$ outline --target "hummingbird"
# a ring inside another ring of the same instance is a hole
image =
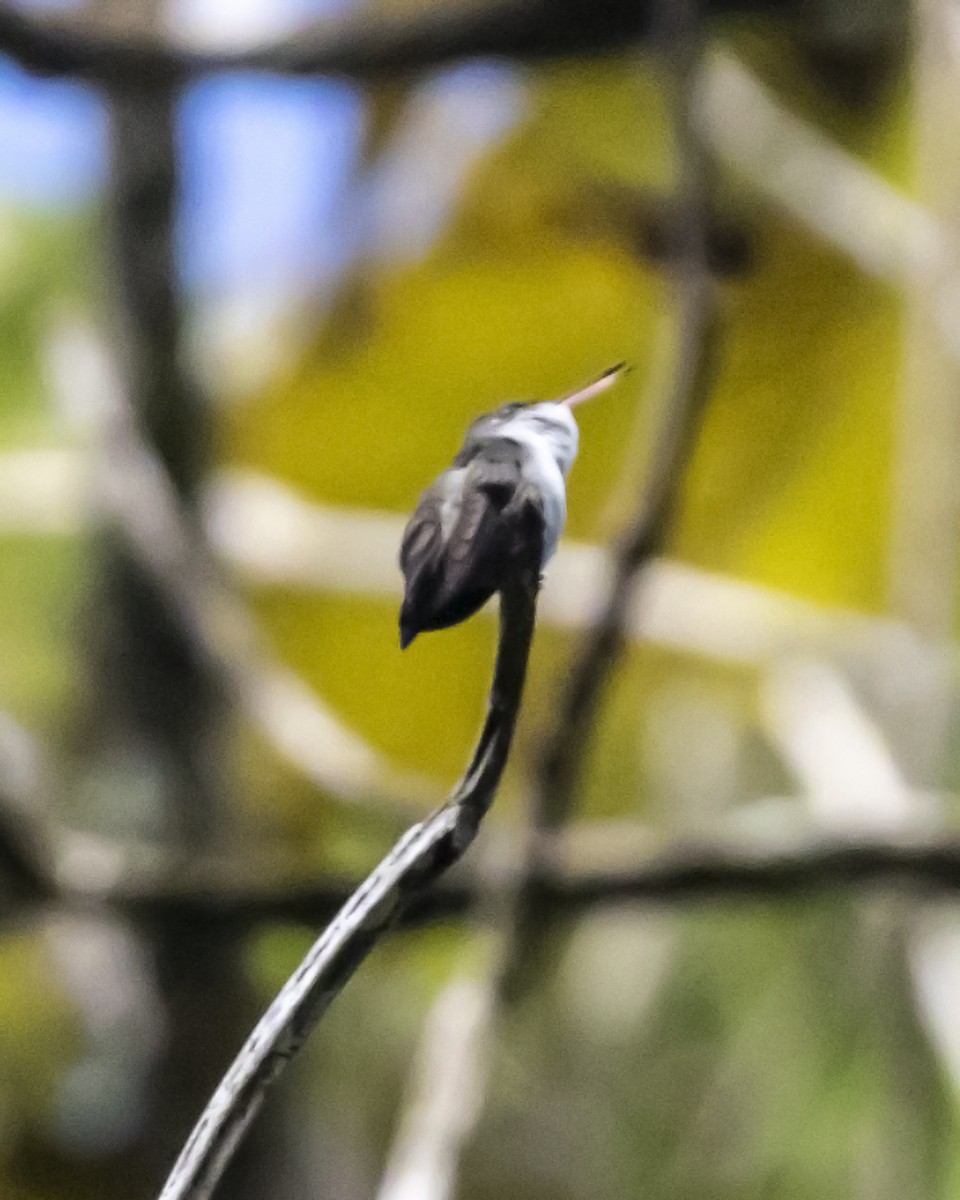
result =
[[[404,531],[399,560],[406,584],[400,615],[400,647],[404,650],[420,632],[448,628],[472,616],[503,585],[516,564],[517,537],[530,537],[529,524],[522,524],[517,498],[529,497],[540,511],[542,536],[541,571],[554,553],[566,520],[566,479],[578,452],[579,432],[573,408],[612,386],[627,368],[623,362],[611,368],[587,386],[556,401],[507,403],[473,421],[452,465],[422,495]]]

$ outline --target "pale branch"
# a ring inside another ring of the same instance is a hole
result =
[[[705,59],[697,80],[694,114],[696,126],[714,157],[757,193],[822,242],[836,248],[863,273],[904,289],[923,285],[935,295],[956,292],[955,252],[947,223],[917,199],[894,186],[881,172],[868,166],[863,157],[845,149],[816,123],[804,119],[783,102],[781,95],[734,54],[717,48]],[[956,332],[945,306],[938,331],[956,348]]]
[[[526,528],[516,574],[500,594],[500,636],[487,716],[470,765],[446,803],[431,816],[411,828],[343,906],[263,1016],[218,1087],[189,1138],[163,1189],[160,1200],[203,1200],[212,1193],[264,1099],[266,1090],[303,1044],[310,1031],[365,958],[410,902],[460,858],[473,839],[494,797],[506,762],[519,708],[534,627],[543,523],[539,508],[525,497],[520,502],[519,517]]]
[[[458,1159],[475,1123],[486,1082],[490,1034],[493,1027],[497,994],[488,974],[480,978],[460,973],[444,986],[425,1019],[415,1055],[397,1134],[389,1153],[376,1200],[449,1200],[456,1190]]]
[[[742,668],[764,667],[776,656],[801,646],[843,664],[878,664],[885,673],[895,675],[906,665],[945,661],[954,669],[960,658],[951,646],[934,645],[895,619],[821,605],[729,576],[717,575],[660,555],[644,569],[644,588],[631,604],[626,627],[630,640]],[[402,514],[322,504],[307,499],[278,478],[230,468],[206,487],[202,502],[206,542],[227,571],[247,584],[285,587],[394,602],[403,596],[402,576],[396,569],[395,554],[406,520]],[[39,536],[71,534],[86,529],[94,515],[85,482],[91,472],[88,450],[54,446],[0,453],[0,532]],[[585,628],[604,596],[605,551],[598,545],[564,538],[545,578],[538,604],[538,622],[572,632]],[[63,372],[78,372],[73,354],[63,360]]]
[[[197,75],[224,70],[260,71],[290,75],[327,74],[366,82],[426,70],[470,56],[505,56],[526,61],[624,50],[649,38],[654,0],[620,0],[602,7],[589,0],[475,0],[467,4],[433,4],[399,14],[361,10],[349,16],[316,24],[272,44],[248,50],[222,52],[190,50],[155,37],[130,37],[92,28],[88,19],[47,19],[0,2],[0,51],[13,57],[26,69],[49,76],[69,76],[112,87],[166,86],[186,82]],[[711,16],[752,9],[757,0],[711,0]],[[787,14],[796,7],[796,0],[779,0],[780,11]]]
[[[812,654],[795,653],[774,659],[759,681],[757,703],[760,727],[785,768],[800,784],[808,813],[824,828],[856,828],[862,837],[875,832],[891,833],[928,814],[934,801],[927,795],[912,790],[883,729],[857,693],[852,676]]]
[[[273,660],[257,625],[236,590],[228,586],[211,550],[202,525],[185,506],[176,479],[140,431],[113,356],[93,329],[80,320],[60,320],[46,338],[50,377],[65,411],[93,414],[88,431],[95,470],[94,502],[116,545],[149,585],[166,620],[175,625],[196,664],[286,761],[333,799],[380,813],[396,827],[414,817],[413,798],[437,794],[424,780],[395,769],[366,740],[349,728],[298,675]]]

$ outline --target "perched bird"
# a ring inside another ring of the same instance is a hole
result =
[[[449,627],[468,618],[502,587],[516,560],[518,537],[530,537],[528,524],[521,527],[521,500],[535,503],[542,517],[542,568],[554,553],[566,519],[566,477],[578,453],[579,432],[572,408],[611,386],[622,375],[626,364],[618,364],[586,387],[557,401],[506,404],[472,422],[455,462],[423,494],[404,532],[399,561],[405,578],[405,593],[400,615],[400,646],[405,649],[420,632]]]

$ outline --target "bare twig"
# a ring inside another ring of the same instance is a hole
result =
[[[519,708],[534,623],[539,574],[541,522],[539,510],[525,501],[521,514],[530,534],[517,575],[501,594],[500,637],[487,717],[469,768],[446,803],[430,817],[411,828],[343,906],[257,1025],[209,1102],[168,1179],[160,1200],[202,1200],[211,1194],[262,1102],[266,1091],[356,969],[410,901],[460,858],[472,841],[496,791],[507,757]]]
[[[615,546],[612,579],[600,612],[584,637],[561,696],[541,761],[536,786],[534,821],[539,828],[555,827],[566,819],[572,805],[588,738],[606,685],[622,654],[630,605],[639,574],[661,550],[674,515],[686,465],[691,457],[712,380],[717,313],[714,291],[706,260],[706,205],[703,155],[689,121],[689,81],[693,63],[683,66],[684,77],[675,84],[679,91],[678,138],[682,164],[677,207],[681,224],[677,281],[681,292],[675,369],[647,476],[643,481],[634,518]]]

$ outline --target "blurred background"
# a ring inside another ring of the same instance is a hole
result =
[[[273,1093],[221,1191],[238,1200],[649,1197],[659,1200],[894,1200],[960,1196],[960,910],[957,600],[960,319],[960,6],[953,0],[819,0],[815,3],[475,0],[37,0],[0,7],[0,1195],[11,1200],[148,1200],[247,1031],[342,900],[413,820],[430,811],[459,776],[482,717],[496,639],[495,613],[398,650],[399,534],[421,491],[450,461],[471,418],[505,400],[562,395],[624,358],[634,371],[583,413],[566,542],[548,572],[516,749],[496,804],[467,860],[364,965]]]

